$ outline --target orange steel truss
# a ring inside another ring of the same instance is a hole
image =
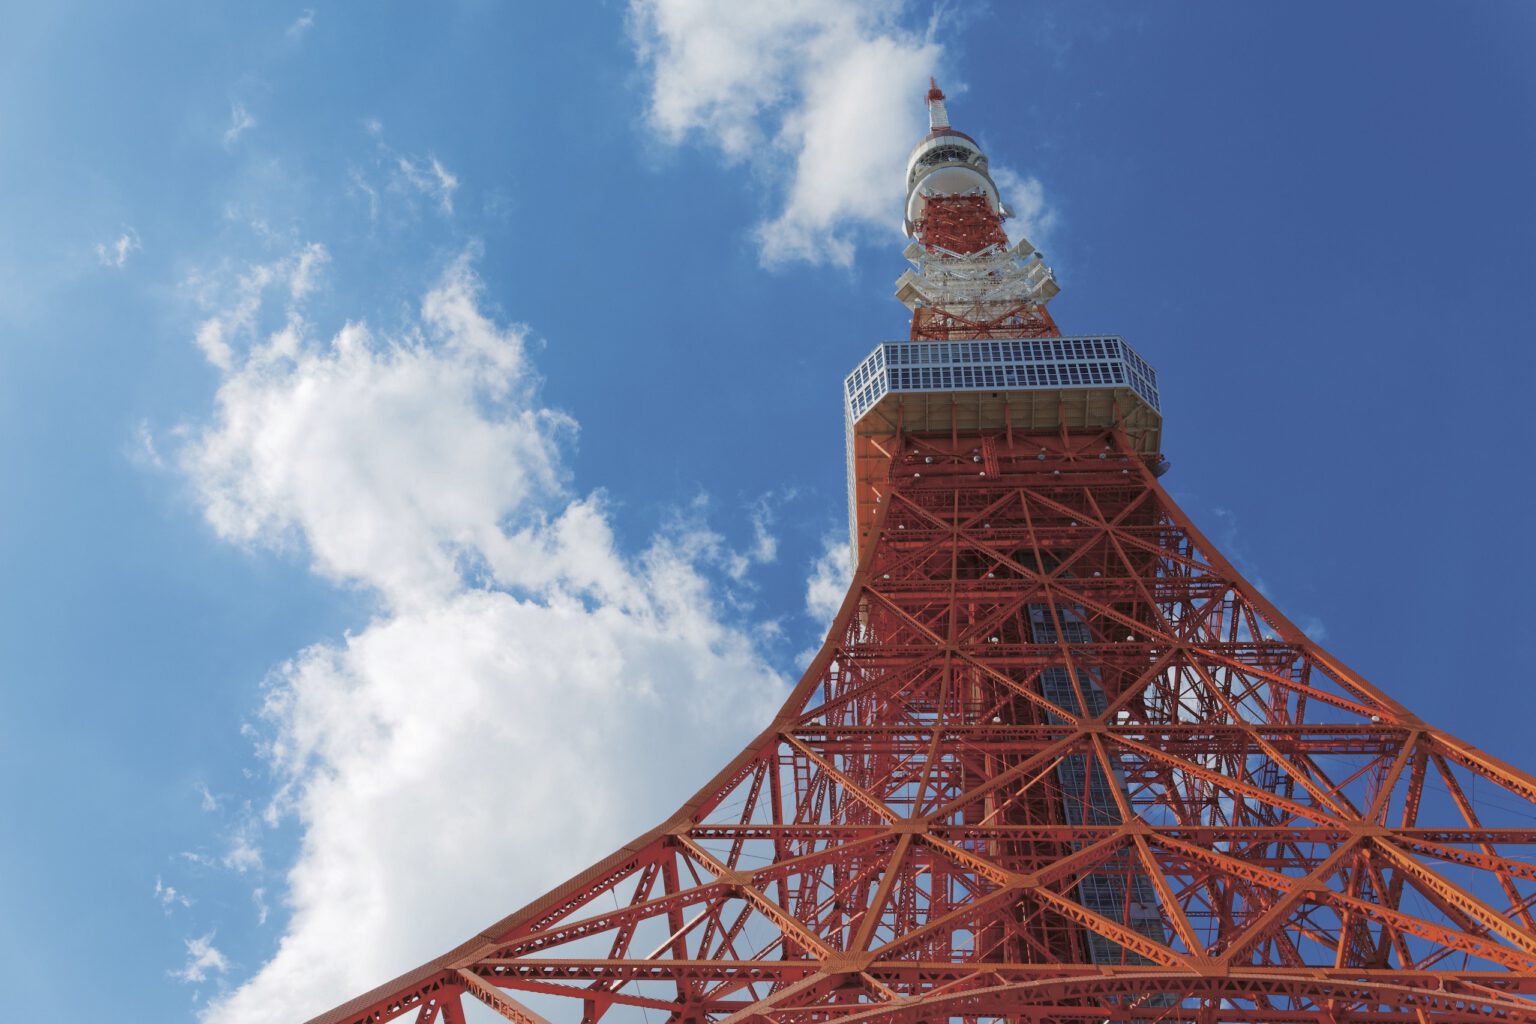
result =
[[[999,303],[993,296],[974,303],[955,302],[916,308],[911,322],[910,339],[916,341],[936,341],[1047,337],[1060,336],[1060,331],[1043,303],[1031,300]],[[984,194],[930,196],[925,200],[924,213],[913,226],[914,234],[929,251],[963,257],[990,249],[1005,250],[1009,246],[1000,217]]]
[[[1006,249],[1008,241],[1001,225],[1001,220],[985,195],[934,195],[927,199],[923,214],[914,225],[914,234],[930,247],[937,246],[956,254],[973,254],[993,245]]]
[[[1061,333],[1045,306],[1034,302],[1023,302],[998,314],[969,310],[958,312],[955,307],[926,306],[914,310],[911,325],[911,340],[950,341],[1008,338],[1058,337]]]
[[[1311,641],[1235,571],[1171,500],[1126,437],[1112,430],[1044,435],[903,437],[872,537],[826,643],[769,727],[668,821],[443,957],[315,1020],[320,1024],[464,1022],[466,995],[511,1021],[829,1024],[955,1021],[1154,1022],[1536,1021],[1536,779],[1423,722]]]

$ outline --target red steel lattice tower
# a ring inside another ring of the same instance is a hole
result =
[[[928,93],[931,132],[915,148],[908,169],[909,270],[897,294],[913,311],[911,340],[880,345],[845,381],[851,520],[858,569],[824,646],[769,728],[668,821],[435,961],[316,1019],[318,1024],[463,1022],[466,995],[513,1021],[781,1024],[966,1021],[1346,1022],[1536,1020],[1535,779],[1420,720],[1312,642],[1236,572],[1159,486],[1161,424],[1154,372],[1119,337],[1061,337],[1045,308],[1057,285],[1028,242],[1010,247],[1000,225],[1007,214],[976,141],[950,127],[941,91]]]

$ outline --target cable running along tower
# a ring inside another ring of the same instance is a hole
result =
[[[519,1024],[933,1024],[937,1022],[1347,1022],[1536,1021],[1536,779],[1423,722],[1313,643],[1234,570],[1159,486],[1161,421],[1155,373],[1120,337],[1062,337],[1046,309],[1058,286],[1028,242],[1010,246],[1001,227],[1007,213],[977,142],[951,126],[937,86],[927,95],[931,131],[915,147],[907,171],[908,260],[897,295],[913,312],[910,340],[880,344],[845,380],[850,516],[858,570],[825,644],[777,717],[748,748],[662,825],[435,961],[318,1018],[316,1024],[462,1023],[470,999]]]

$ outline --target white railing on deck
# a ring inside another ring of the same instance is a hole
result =
[[[845,437],[851,544],[857,561],[858,536],[857,523],[854,435],[856,423],[887,394],[1050,390],[1129,387],[1155,411],[1160,412],[1156,371],[1118,336],[926,342],[883,342],[844,380]]]
[[[1160,411],[1155,371],[1122,338],[1110,336],[994,340],[882,343],[845,379],[845,410],[853,423],[888,394],[971,391],[1014,391],[1077,388],[1131,387],[1153,410]]]

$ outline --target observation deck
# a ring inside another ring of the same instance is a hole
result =
[[[1096,336],[881,343],[844,381],[845,431],[851,539],[855,553],[872,522],[879,497],[887,489],[897,434],[959,437],[1021,433],[1100,430],[1116,427],[1125,433],[1138,453],[1150,457],[1159,454],[1161,422],[1156,371],[1119,336]]]

